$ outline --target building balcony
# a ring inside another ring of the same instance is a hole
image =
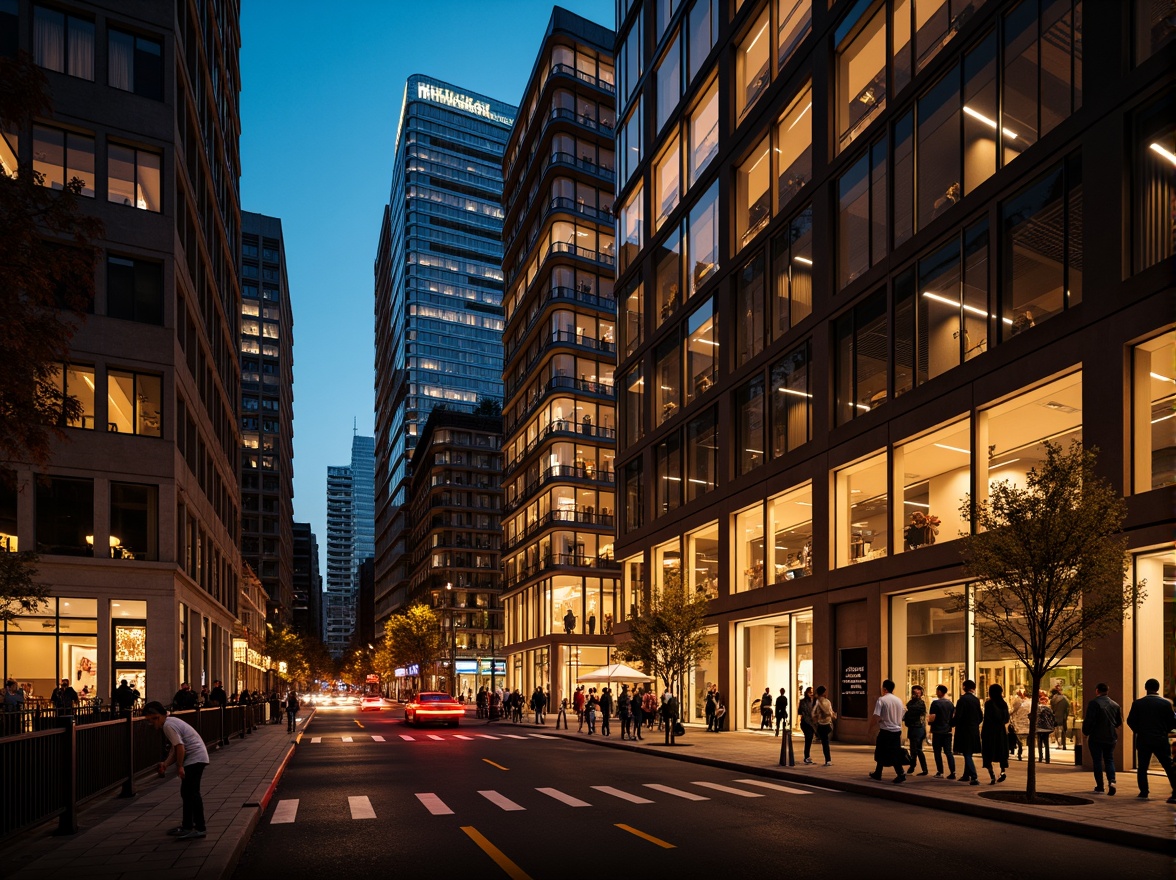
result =
[[[504,435],[508,435],[516,426],[527,419],[543,402],[550,394],[560,391],[571,391],[598,395],[606,398],[610,401],[614,399],[614,387],[613,383],[581,379],[565,376],[554,376],[546,383],[536,388],[518,415],[508,421],[504,419]],[[591,428],[591,422],[585,426]]]
[[[552,511],[530,524],[513,540],[504,545],[503,552],[508,553],[514,550],[540,532],[554,525],[568,523],[566,524],[603,527],[611,530],[615,524],[615,516],[610,512],[595,512],[592,507],[576,508]]]
[[[504,401],[509,401],[514,395],[531,378],[528,374],[550,349],[561,345],[568,345],[587,350],[616,355],[616,345],[614,340],[600,340],[574,331],[555,330],[545,339],[536,353],[521,369],[520,376],[504,385]]]
[[[541,446],[546,440],[554,435],[578,435],[594,438],[610,444],[615,443],[617,431],[613,428],[582,424],[571,420],[557,419],[550,423],[542,429],[536,438],[527,444],[505,468],[506,474],[514,471],[521,462]]]
[[[527,321],[526,329],[519,338],[523,341],[538,320],[546,307],[550,305],[567,305],[576,303],[591,307],[615,317],[617,306],[617,302],[614,296],[597,294],[585,287],[575,288],[560,286],[550,288],[538,297],[538,301],[533,304],[533,310]],[[520,347],[521,343],[509,346],[504,353],[504,363],[509,363]],[[510,323],[512,315],[507,317],[507,332],[511,332]]]
[[[542,215],[542,222],[535,224],[535,230],[526,243],[524,250],[529,251],[545,225],[548,217],[557,212],[570,213],[607,227],[611,232],[614,222],[614,216],[610,206],[602,208],[591,207],[579,200],[563,197],[552,197]],[[509,235],[504,235],[504,239],[513,243],[525,224],[528,214],[523,212]]]
[[[537,171],[540,178],[552,167],[577,170],[587,173],[601,182],[608,184],[610,189],[615,185],[615,172],[613,167],[600,164],[592,159],[560,151],[554,151],[543,162]],[[525,213],[542,194],[542,187],[539,187],[518,210]],[[515,201],[511,199],[504,204],[504,216],[509,219],[516,211]],[[522,192],[524,190],[520,189],[512,191]],[[508,172],[507,180],[511,179]]]
[[[608,250],[600,251],[580,246],[572,242],[563,242],[557,241],[552,243],[542,257],[537,275],[542,275],[545,271],[547,262],[554,257],[564,255],[591,263],[594,270],[602,267],[612,270],[616,265],[615,252],[615,245],[610,245]],[[504,285],[505,289],[510,289],[516,279],[522,265],[513,268],[506,278]]]
[[[594,557],[577,554],[549,554],[539,561],[529,566],[522,567],[514,574],[507,578],[503,588],[508,590],[539,573],[554,569],[590,569],[614,571],[620,572],[621,564],[610,556],[600,556]]]
[[[503,513],[508,514],[522,505],[537,492],[548,485],[566,480],[580,480],[611,484],[615,482],[615,473],[611,470],[605,470],[586,465],[556,464],[545,469],[535,481],[526,485],[519,495],[504,504]]]

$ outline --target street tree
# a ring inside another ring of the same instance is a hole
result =
[[[705,620],[709,600],[702,594],[689,594],[679,573],[669,573],[664,577],[661,591],[639,603],[638,614],[629,620],[629,639],[618,646],[617,655],[624,661],[642,663],[646,670],[679,697],[679,713],[685,711],[679,685],[690,668],[708,660],[713,649],[706,635]],[[670,735],[672,744],[675,735],[671,726]]]
[[[382,645],[385,652],[383,662],[390,663],[392,667],[416,668],[416,690],[419,691],[420,680],[425,670],[431,668],[443,653],[444,649],[439,618],[432,608],[422,603],[417,603],[400,613],[392,615],[385,623]]]
[[[1090,642],[1119,631],[1134,605],[1143,598],[1143,585],[1127,582],[1126,538],[1120,534],[1126,511],[1124,500],[1096,470],[1097,449],[1085,450],[1077,440],[1065,452],[1059,444],[1045,442],[1046,460],[1028,472],[1022,485],[1006,480],[991,484],[986,501],[965,500],[960,513],[977,527],[963,539],[962,554],[965,570],[974,580],[973,589],[954,595],[955,609],[970,612],[982,641],[1024,665],[1032,684],[1030,731],[1036,731],[1040,685],[1068,656]],[[1035,749],[1030,748],[1025,797],[1030,804],[1036,800]]]
[[[35,578],[37,573],[36,564],[38,557],[30,552],[8,552],[0,551],[0,622],[12,621],[16,616],[36,613],[44,603],[50,593],[47,585],[37,582]]]

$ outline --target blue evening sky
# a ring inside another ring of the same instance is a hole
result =
[[[241,209],[282,218],[294,318],[295,519],[310,522],[320,545],[320,566],[325,573],[326,466],[348,464],[353,423],[366,436],[374,432],[374,361],[373,264],[382,214],[389,193],[395,133],[407,76],[423,73],[512,104],[519,102],[551,13],[552,3],[533,0],[346,0],[327,6],[310,0],[246,0],[242,4]],[[605,26],[613,27],[614,0],[567,0],[559,4]]]

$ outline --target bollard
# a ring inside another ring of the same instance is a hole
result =
[[[782,729],[780,734],[782,739],[779,763],[780,766],[794,766],[795,763],[791,730],[787,727]]]
[[[57,835],[73,834],[78,831],[77,818],[77,759],[76,716],[68,715],[61,718],[64,737],[62,749],[64,753],[61,765],[64,775],[64,809],[60,817]]]
[[[1075,741],[1073,745],[1074,759],[1075,766],[1081,767],[1082,763],[1082,757],[1083,747],[1081,743]]]
[[[125,710],[125,716],[127,721],[126,732],[128,770],[127,777],[124,781],[119,798],[135,797],[134,780],[134,722],[132,710]]]

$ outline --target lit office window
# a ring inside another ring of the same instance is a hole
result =
[[[641,528],[644,522],[644,480],[642,459],[639,457],[623,465],[621,475],[625,531],[631,531]]]
[[[654,226],[655,230],[660,229],[662,223],[677,206],[680,200],[681,154],[678,132],[674,130],[667,139],[666,146],[654,163],[655,207],[654,213],[655,217]]]
[[[690,114],[689,123],[689,148],[688,185],[692,187],[718,152],[718,101],[717,78],[703,91],[701,99]]]
[[[806,341],[772,365],[770,376],[771,388],[770,448],[773,457],[779,457],[811,440],[812,402],[809,367],[811,360],[811,343]]]
[[[657,248],[656,276],[657,326],[661,326],[682,304],[681,284],[682,266],[681,233],[675,228],[661,243]]]
[[[1173,485],[1176,481],[1176,332],[1169,331],[1135,347],[1133,368],[1133,491],[1138,493]]]
[[[655,505],[655,516],[660,516],[677,508],[682,504],[683,486],[682,449],[680,433],[676,431],[665,440],[654,447],[655,481],[656,500]]]
[[[81,196],[94,198],[95,168],[95,138],[42,125],[33,125],[33,170],[42,176],[41,185],[60,191],[75,177],[82,181]]]
[[[764,503],[758,503],[735,514],[733,539],[735,560],[734,592],[741,592],[765,587]]]
[[[886,4],[881,4],[867,20],[852,19],[842,23],[837,30],[835,38],[837,45],[837,123],[838,151],[844,150],[869,124],[886,105]]]
[[[836,568],[887,556],[889,543],[889,498],[887,490],[887,454],[883,451],[835,472]]]
[[[782,69],[811,31],[812,11],[812,0],[776,0],[777,18],[777,61],[776,65],[777,71]]]
[[[1133,164],[1134,271],[1139,272],[1170,259],[1176,252],[1176,113],[1171,106],[1170,95],[1164,94],[1137,114],[1133,122],[1132,150],[1136,156]]]
[[[771,217],[771,185],[770,136],[766,135],[752,150],[750,154],[736,169],[736,235],[741,247],[754,237],[757,232],[766,226]]]
[[[880,290],[863,301],[834,322],[834,352],[835,423],[840,426],[886,402],[889,347],[885,290]]]
[[[770,573],[775,584],[812,574],[812,483],[806,483],[769,499],[767,504],[768,534],[772,542],[773,567]]]
[[[77,412],[67,419],[63,410],[59,415],[59,423],[65,426],[92,430],[95,426],[95,372],[93,367],[71,364],[63,365],[54,365],[53,375],[47,382],[64,395],[76,399],[78,406]]]
[[[995,172],[1001,140],[1016,137],[1014,132],[1003,133],[998,130],[996,38],[994,34],[990,34],[963,57],[963,118],[964,194],[972,192]]]
[[[108,142],[108,201],[154,212],[161,212],[161,167],[162,159],[161,154]]]
[[[621,243],[619,270],[623,271],[635,260],[643,245],[644,235],[644,189],[642,184],[638,184],[633,190],[621,210],[619,219]]]
[[[107,375],[108,383],[108,430],[112,432],[157,437],[162,436],[161,425],[162,398],[160,377],[155,375],[109,370]]]
[[[622,382],[622,387],[624,395],[623,406],[626,444],[631,446],[641,438],[644,432],[643,421],[644,385],[642,366],[638,364],[626,374]]]
[[[623,310],[621,326],[623,330],[623,349],[625,357],[632,354],[643,340],[644,318],[644,301],[643,284],[638,280],[631,283],[621,299]]]
[[[811,87],[806,85],[788,107],[776,125],[776,144],[777,210],[782,209],[812,178],[812,100]]]
[[[685,534],[687,561],[686,569],[688,578],[687,588],[690,595],[701,595],[711,599],[717,597],[720,574],[718,547],[718,523],[713,521],[706,526]]]
[[[662,424],[675,415],[680,406],[682,365],[681,360],[681,344],[676,331],[655,348],[655,384],[653,401],[654,421],[655,427]]]
[[[687,335],[684,343],[686,374],[685,400],[687,404],[713,388],[717,370],[719,346],[713,300],[709,299],[691,313],[687,321],[686,330]]]
[[[687,503],[714,489],[717,481],[718,455],[718,433],[716,408],[712,407],[702,415],[688,422],[686,427],[687,457],[686,479],[685,484]]]
[[[769,7],[765,6],[760,16],[752,25],[750,30],[736,49],[735,78],[735,108],[737,120],[742,120],[750,108],[766,90],[769,83],[770,72],[770,38],[767,32],[769,24]]]
[[[887,251],[887,203],[886,180],[887,168],[885,138],[874,143],[868,151],[843,174],[839,182],[838,246],[838,289],[843,288],[881,260]]]
[[[954,66],[938,83],[920,97],[917,104],[917,191],[918,195],[917,216],[920,228],[955,205],[961,198],[960,172],[961,146],[959,69]]]
[[[902,512],[896,511],[896,552],[919,549],[941,541],[953,540],[970,530],[960,511],[961,501],[969,495],[972,459],[970,421],[964,419],[894,446],[891,461],[896,481],[902,481]]]

